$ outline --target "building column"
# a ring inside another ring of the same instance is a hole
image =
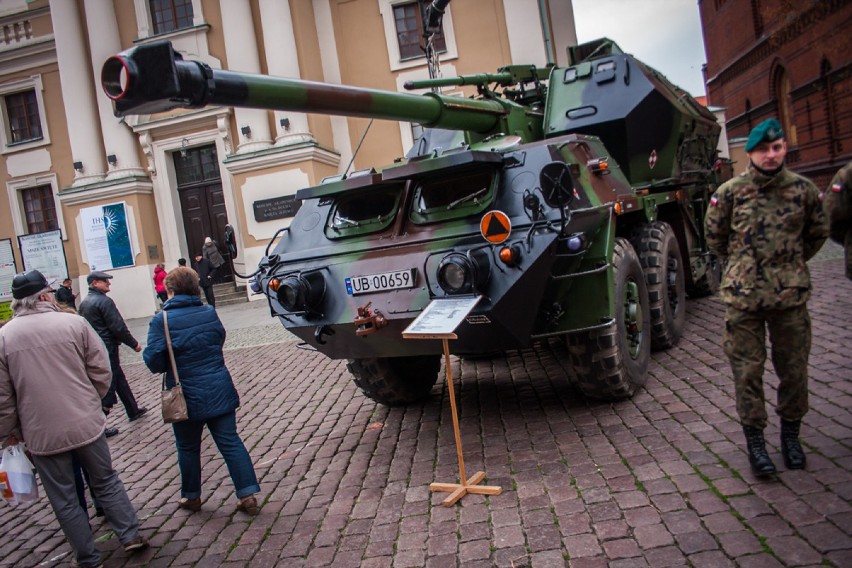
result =
[[[106,168],[102,141],[100,136],[94,91],[91,81],[79,79],[81,71],[88,75],[89,65],[87,61],[83,32],[76,3],[65,0],[50,0],[50,12],[54,34],[63,100],[73,161],[75,165],[75,179],[72,186],[84,185],[103,180]]]
[[[100,84],[101,70],[103,63],[122,49],[114,7],[112,0],[84,0],[87,27],[91,32],[88,39],[96,92],[96,98],[108,165],[107,179],[112,179],[131,176],[146,176],[145,171],[140,164],[137,144],[131,130],[114,116],[112,102],[103,91]]]
[[[250,73],[260,73],[260,64],[249,0],[220,0],[220,9],[222,14],[223,32],[229,70]],[[268,111],[259,109],[234,108],[239,139],[237,153],[245,153],[263,149],[271,146],[271,137],[268,120]]]
[[[288,1],[276,0],[260,0],[259,4],[266,60],[270,75],[292,78],[301,78],[297,49],[291,13]],[[276,146],[296,144],[313,140],[313,135],[310,133],[306,113],[275,111]]]

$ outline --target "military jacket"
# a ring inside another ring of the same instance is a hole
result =
[[[705,229],[709,248],[724,263],[720,295],[725,304],[744,310],[783,309],[803,304],[809,299],[811,284],[806,261],[816,253],[827,239],[828,227],[821,203],[819,191],[812,182],[784,168],[774,176],[765,175],[750,165],[747,171],[722,185],[713,195],[705,220]]]
[[[824,208],[829,218],[830,228],[830,235],[832,239],[844,245],[846,260],[846,276],[852,280],[852,161],[835,174],[825,194]]]

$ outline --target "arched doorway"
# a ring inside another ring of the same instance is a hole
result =
[[[173,154],[177,186],[189,254],[192,259],[201,252],[205,238],[209,236],[218,244],[219,251],[227,262],[220,268],[218,282],[233,282],[230,262],[224,242],[224,232],[228,222],[216,148],[212,145],[183,149]]]

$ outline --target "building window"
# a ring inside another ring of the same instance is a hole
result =
[[[417,1],[402,4],[398,4],[393,7],[393,11],[400,56],[402,60],[425,56],[424,50],[421,46],[423,23],[426,13],[427,3]],[[446,52],[446,42],[442,32],[438,32],[433,40],[433,46],[438,53]]]
[[[784,67],[780,66],[776,69],[773,88],[776,100],[778,116],[785,134],[785,138],[790,146],[797,146],[797,137],[796,128],[793,122],[792,105],[792,99],[791,95],[792,87],[788,72]]]
[[[162,34],[185,28],[192,27],[193,23],[193,8],[191,0],[149,0],[151,20],[154,34]]]
[[[10,144],[40,139],[42,138],[41,120],[35,90],[27,90],[27,91],[5,95],[4,100],[5,109],[8,122],[8,139]]]
[[[59,229],[59,226],[54,198],[52,188],[49,184],[35,187],[21,189],[21,195],[23,203],[27,226],[27,230],[29,234]]]

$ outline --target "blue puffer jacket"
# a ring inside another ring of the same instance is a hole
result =
[[[206,420],[234,410],[239,406],[239,397],[224,361],[222,346],[225,340],[225,330],[214,308],[203,304],[198,296],[177,295],[167,301],[162,308],[168,314],[168,325],[177,366],[187,405],[190,420]],[[153,373],[167,373],[166,382],[170,388],[174,383],[164,330],[162,313],[158,313],[149,324],[147,343],[143,353],[144,362]]]

